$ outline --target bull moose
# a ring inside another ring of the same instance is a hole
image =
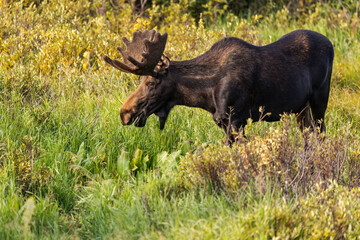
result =
[[[334,54],[333,46],[329,39],[319,33],[308,30],[297,30],[283,36],[277,41],[265,46],[255,46],[235,37],[226,37],[217,42],[205,53],[193,59],[184,61],[171,61],[163,54],[167,39],[167,32],[161,35],[154,30],[134,31],[132,41],[122,37],[127,49],[117,48],[123,57],[123,62],[104,56],[103,59],[112,66],[121,71],[143,76],[140,85],[125,101],[120,111],[122,125],[129,125],[133,123],[138,127],[143,127],[148,117],[153,113],[159,117],[160,129],[164,128],[170,110],[177,105],[182,105],[201,108],[211,113],[216,124],[225,130],[227,144],[232,144],[236,139],[235,133],[244,128],[249,118],[257,122],[261,116],[258,108],[263,107],[264,121],[279,121],[282,113],[295,113],[301,130],[307,127],[319,127],[321,132],[325,132],[324,117],[328,102]]]

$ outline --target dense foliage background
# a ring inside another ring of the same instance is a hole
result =
[[[360,125],[360,44],[359,1],[300,1],[224,0],[206,1],[184,0],[175,1],[155,0],[151,1],[93,0],[18,1],[0,0],[0,239],[140,239],[219,239],[269,239],[330,239],[357,238],[360,234]],[[293,116],[284,116],[280,123],[249,123],[246,129],[248,138],[230,149],[222,144],[224,134],[215,124],[208,113],[203,110],[177,107],[173,110],[163,131],[158,130],[158,120],[152,115],[144,128],[124,127],[120,125],[119,109],[126,97],[135,89],[139,82],[136,76],[119,72],[104,63],[101,56],[120,57],[115,48],[122,45],[121,36],[131,37],[135,30],[153,29],[170,34],[164,54],[173,60],[186,60],[200,55],[224,36],[236,36],[256,45],[264,45],[272,42],[290,31],[301,28],[317,31],[328,37],[334,44],[335,58],[330,99],[326,117],[327,135],[323,142],[315,133],[305,132],[310,144],[306,148]]]

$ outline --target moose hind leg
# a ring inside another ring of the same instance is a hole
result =
[[[311,118],[310,107],[308,103],[307,105],[297,116],[297,121],[301,131],[304,132],[305,129],[307,128],[311,128],[313,127],[312,116]]]
[[[324,93],[322,92],[318,92],[314,94],[313,95],[310,100],[310,103],[312,115],[315,123],[315,126],[320,127],[320,132],[326,132],[326,127],[324,122],[325,112],[327,108],[328,100],[328,91]]]
[[[305,149],[309,148],[308,147],[308,139],[309,135],[307,134],[310,132],[306,131],[306,128],[309,128],[312,132],[314,128],[314,124],[311,115],[309,103],[308,102],[306,106],[297,116],[297,121],[301,131],[305,146],[304,144]]]
[[[320,132],[321,132],[325,133],[326,131],[325,123],[324,122],[325,112],[327,108],[329,97],[330,87],[330,83],[332,72],[332,61],[327,71],[326,75],[323,82],[319,88],[314,90],[314,91],[309,101],[313,118],[315,122],[315,126],[320,127]]]

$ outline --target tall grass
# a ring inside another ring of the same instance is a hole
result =
[[[308,5],[298,9],[266,5],[261,12],[248,13],[245,18],[231,14],[224,15],[215,22],[206,22],[207,17],[196,19],[188,12],[187,1],[173,2],[165,9],[155,4],[139,17],[134,16],[132,7],[124,1],[118,1],[119,5],[97,1],[56,1],[0,1],[0,148],[0,239],[47,239],[88,238],[131,239],[240,238],[352,238],[359,234],[359,140],[359,25],[356,5],[335,3]],[[292,30],[299,28],[313,29],[329,37],[335,48],[335,59],[330,100],[326,116],[327,136],[323,143],[313,141],[306,151],[299,131],[295,126],[295,120],[290,118],[288,126],[283,122],[249,124],[246,129],[249,139],[242,144],[231,149],[223,146],[224,133],[216,125],[209,114],[203,110],[177,107],[171,112],[163,132],[159,130],[157,117],[151,115],[145,128],[125,127],[120,124],[119,109],[126,97],[135,89],[139,82],[137,78],[110,68],[101,59],[101,55],[107,54],[117,58],[116,47],[121,44],[121,36],[129,37],[137,29],[151,29],[169,33],[165,54],[173,60],[189,59],[202,53],[224,36],[235,36],[258,45],[270,43]],[[246,163],[261,169],[257,175],[244,174]]]

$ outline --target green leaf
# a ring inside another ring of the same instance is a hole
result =
[[[124,150],[122,150],[120,155],[118,156],[117,163],[117,170],[118,174],[123,175],[127,175],[129,172],[130,167],[129,166],[130,161],[128,153]]]
[[[77,164],[80,165],[81,165],[82,160],[83,162],[85,151],[85,144],[86,143],[82,142],[79,147],[78,151],[76,155],[77,155]]]

